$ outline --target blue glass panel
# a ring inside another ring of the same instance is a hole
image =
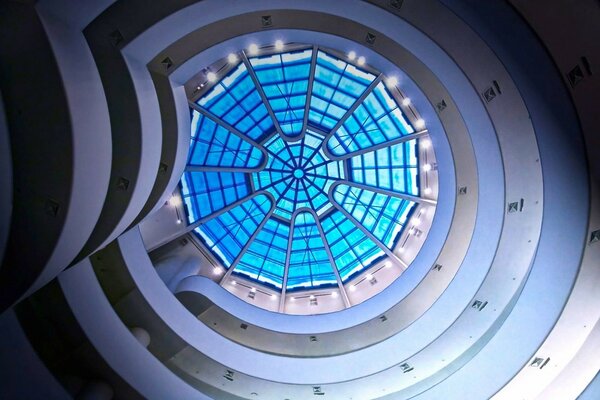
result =
[[[283,133],[289,136],[296,136],[302,132],[312,54],[312,50],[301,51],[254,58],[249,60],[261,85]]]
[[[194,230],[206,244],[209,249],[218,257],[220,258],[224,266],[228,268],[240,254],[242,249],[267,215],[271,207],[271,201],[266,195],[258,195],[246,201],[199,226]]]
[[[410,201],[367,190],[357,188],[346,185],[340,185],[335,188],[333,196],[335,201],[343,207],[350,215],[367,229],[382,243],[390,249],[394,247],[396,239],[399,235],[406,223],[408,216],[415,206],[415,202]]]
[[[414,129],[410,124],[393,98],[383,83],[379,83],[366,98],[363,103],[358,106],[335,133],[328,142],[328,149],[335,155],[339,156],[351,153],[393,140],[409,134],[414,133]]]
[[[268,140],[264,145],[269,156],[266,168],[252,175],[255,190],[268,190],[277,200],[277,205],[275,213],[283,218],[290,219],[293,212],[298,209],[304,207],[312,208],[320,215],[331,207],[327,194],[330,187],[336,180],[344,177],[343,163],[339,161],[329,161],[323,151],[323,136],[308,130],[302,140],[291,144],[276,136]]]
[[[195,110],[193,110],[192,125],[192,138],[188,160],[188,165],[200,167],[205,166],[212,167],[243,168],[256,168],[263,162],[263,155],[260,150],[248,142],[244,140]]]
[[[257,142],[273,129],[273,123],[253,81],[245,65],[242,63],[236,67],[224,78],[220,81],[205,95],[198,100],[197,104],[234,127]]]
[[[283,276],[289,238],[289,225],[271,217],[266,223],[248,249],[241,258],[234,271],[237,274],[269,284],[278,288],[282,287]]]
[[[331,130],[363,93],[376,76],[359,69],[341,60],[319,51],[317,57],[317,61],[309,112],[309,122],[326,131]]]
[[[335,263],[343,282],[347,281],[355,274],[367,268],[374,262],[386,254],[340,211],[335,211],[322,220],[322,226]]]
[[[417,196],[419,195],[418,181],[418,165],[416,140],[412,140],[407,142],[398,144],[360,155],[351,158],[349,164],[351,180],[355,182],[400,193],[404,193]]]
[[[314,287],[337,284],[335,276],[324,244],[318,229],[314,216],[308,212],[301,212],[296,216],[294,225],[289,267],[287,286],[288,289],[307,287]]]
[[[215,212],[247,196],[250,191],[246,177],[243,173],[223,172],[185,172],[182,178],[182,197],[188,210],[188,221],[190,224]]]

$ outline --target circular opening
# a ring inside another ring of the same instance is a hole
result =
[[[333,50],[295,44],[275,47],[259,47],[252,52],[231,55],[204,69],[219,72],[213,81],[199,73],[201,81],[192,83],[199,89],[190,98],[192,113],[192,137],[188,166],[181,182],[181,193],[189,224],[209,261],[223,268],[224,273],[212,278],[232,293],[252,304],[274,311],[298,314],[313,314],[340,310],[368,299],[388,286],[406,269],[420,248],[433,217],[437,192],[437,166],[425,123],[398,86],[398,80],[384,77],[381,73],[348,55]]]

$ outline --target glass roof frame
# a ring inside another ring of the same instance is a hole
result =
[[[354,157],[398,144],[408,144],[413,141],[413,146],[417,146],[417,139],[428,135],[427,129],[416,130],[398,137],[341,155],[331,154],[328,148],[329,141],[378,86],[384,85],[383,75],[366,67],[356,67],[339,57],[339,63],[348,65],[355,69],[362,69],[373,75],[373,79],[360,95],[335,123],[331,129],[321,126],[315,126],[310,119],[311,102],[319,54],[323,53],[330,57],[336,57],[333,51],[321,49],[317,46],[293,46],[289,52],[300,52],[312,49],[304,108],[302,116],[302,127],[299,134],[287,135],[283,133],[276,114],[281,111],[272,109],[270,102],[275,97],[269,97],[261,85],[261,81],[253,66],[253,61],[259,57],[265,58],[274,55],[283,54],[288,52],[269,51],[261,52],[260,56],[250,57],[243,51],[238,54],[241,64],[223,68],[226,77],[243,64],[273,124],[272,128],[253,138],[226,122],[199,105],[200,100],[212,89],[210,85],[189,104],[191,108],[218,123],[232,134],[244,139],[261,152],[263,159],[259,166],[247,168],[243,172],[255,174],[268,168],[269,158],[281,158],[268,151],[268,147],[275,135],[279,135],[287,152],[292,153],[290,147],[294,142],[303,141],[308,130],[322,137],[319,147],[302,166],[304,166],[321,152],[326,156],[314,168],[327,167],[329,163],[340,161],[343,175],[335,180],[325,192],[332,207],[328,207],[320,216],[310,207],[300,207],[292,211],[290,219],[275,213],[277,199],[263,186],[257,185],[255,180],[249,179],[247,196],[240,198],[226,206],[228,210],[193,221],[194,230],[211,219],[217,218],[251,198],[260,194],[269,195],[273,205],[267,216],[258,227],[221,279],[222,284],[230,277],[244,255],[261,234],[264,226],[271,220],[289,223],[288,249],[286,249],[285,264],[280,287],[264,282],[258,282],[282,291],[281,301],[284,301],[285,293],[295,289],[286,287],[289,279],[290,253],[293,239],[295,219],[299,213],[308,213],[314,217],[318,231],[336,275],[336,281],[345,304],[349,305],[344,285],[370,266],[363,268],[347,276],[345,282],[341,277],[321,223],[324,220],[339,212],[379,248],[383,255],[373,262],[371,266],[382,257],[386,257],[403,270],[408,267],[393,251],[361,224],[357,219],[335,200],[333,192],[340,185],[365,190],[410,202],[414,205],[421,203],[435,205],[436,201],[418,196],[418,170],[417,173],[417,195],[394,191],[355,182],[350,175],[349,161]],[[211,166],[187,166],[186,172],[203,172],[213,170]],[[397,93],[390,93],[400,113],[404,113],[396,88]],[[306,190],[306,182],[296,183],[295,196],[296,203],[300,185]],[[284,182],[285,178],[270,181],[272,186]],[[412,127],[411,116],[407,114],[406,123]],[[404,229],[403,226],[395,238],[396,243]],[[290,182],[285,191],[289,191],[294,182]],[[233,166],[230,171],[242,171]],[[408,216],[417,208],[412,206]],[[294,164],[293,173],[299,166]],[[251,276],[246,276],[251,280],[257,280]],[[305,173],[314,178],[315,174]],[[282,159],[283,164],[290,160]],[[291,172],[289,167],[284,172]],[[293,164],[296,158],[291,157]]]

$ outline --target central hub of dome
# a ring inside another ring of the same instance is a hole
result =
[[[299,168],[294,170],[293,174],[295,178],[300,179],[304,177],[304,171],[301,169]]]

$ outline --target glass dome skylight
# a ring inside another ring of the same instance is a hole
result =
[[[226,270],[222,281],[238,276],[281,292],[341,286],[384,258],[399,263],[394,250],[411,214],[420,201],[418,143],[426,131],[417,131],[406,113],[411,109],[401,105],[402,97],[398,89],[386,83],[383,76],[369,69],[358,67],[329,52],[313,48],[249,57],[243,52],[218,71],[218,79],[208,83],[191,105],[192,133],[187,169],[180,183],[190,228]]]

